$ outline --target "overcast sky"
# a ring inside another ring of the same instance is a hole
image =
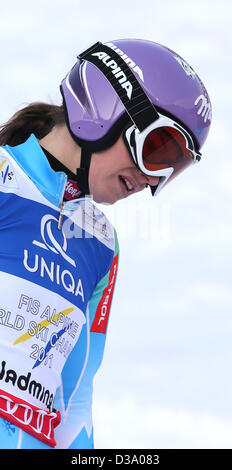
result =
[[[231,122],[231,83],[232,9],[230,0],[196,0],[192,3],[182,0],[104,1],[56,0],[38,2],[9,0],[1,3],[0,30],[1,57],[0,96],[0,122],[6,121],[22,104],[37,100],[61,102],[59,87],[61,81],[75,61],[76,55],[93,42],[126,37],[146,38],[170,47],[186,59],[198,73],[208,89],[213,105],[213,124],[208,140],[204,146],[201,164],[182,175],[164,190],[154,201],[148,191],[105,209],[118,231],[121,252],[119,273],[110,320],[103,363],[95,381],[94,408],[95,434],[95,447],[103,448],[232,448],[232,346],[231,253],[232,225],[231,217],[232,191]]]

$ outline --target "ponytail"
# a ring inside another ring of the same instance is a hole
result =
[[[59,106],[45,103],[35,102],[18,111],[4,124],[0,125],[0,145],[7,145],[13,146],[18,145],[26,141],[33,132],[37,139],[41,139],[50,132],[55,125],[64,124],[65,120],[63,106]]]

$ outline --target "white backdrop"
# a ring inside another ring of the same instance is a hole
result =
[[[197,71],[208,89],[213,105],[213,124],[209,138],[203,149],[204,158],[197,169],[191,169],[166,188],[154,202],[148,191],[113,206],[104,208],[117,229],[121,248],[119,275],[111,313],[103,363],[95,379],[94,408],[95,448],[232,448],[232,361],[231,238],[232,172],[230,134],[231,98],[231,83],[232,9],[230,0],[196,0],[190,3],[183,0],[103,1],[57,0],[33,2],[26,0],[1,0],[0,31],[1,57],[0,92],[0,122],[4,122],[22,105],[36,100],[60,103],[59,83],[75,61],[77,53],[94,42],[126,37],[146,38],[166,45],[182,55]]]

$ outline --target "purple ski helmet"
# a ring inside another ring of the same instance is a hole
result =
[[[67,124],[71,134],[81,147],[83,153],[81,167],[86,169],[86,180],[90,162],[91,153],[100,150],[110,147],[119,137],[124,127],[131,119],[122,100],[109,80],[110,66],[108,76],[103,73],[95,64],[90,62],[86,53],[98,45],[100,50],[105,45],[112,54],[113,59],[119,59],[127,64],[141,86],[148,98],[159,112],[171,117],[188,130],[194,141],[198,151],[202,148],[210,128],[212,112],[210,98],[204,85],[191,66],[175,52],[164,46],[151,41],[136,39],[120,39],[102,44],[98,43],[79,55],[76,63],[63,80],[60,87],[63,98]],[[131,93],[124,83],[126,92]],[[107,58],[111,59],[110,52]],[[114,64],[115,69],[115,60],[111,60]]]

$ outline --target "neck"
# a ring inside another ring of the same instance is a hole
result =
[[[76,174],[76,169],[80,167],[81,153],[81,149],[71,136],[66,125],[60,125],[54,127],[46,136],[39,140],[39,144],[49,152],[72,172]]]

